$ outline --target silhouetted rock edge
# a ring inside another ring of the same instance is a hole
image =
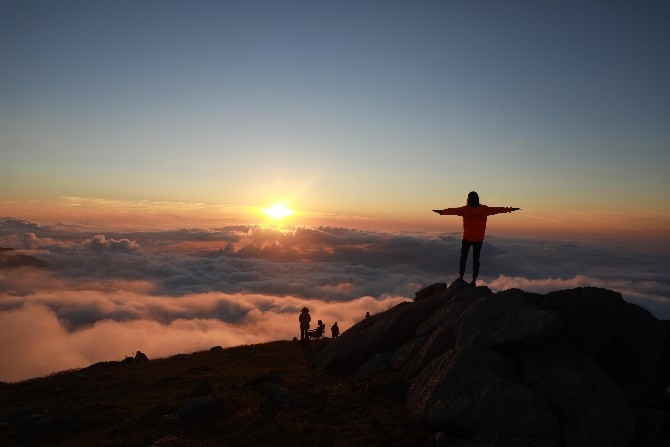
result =
[[[538,294],[512,289],[494,293],[489,289],[456,282],[448,286],[442,282],[417,291],[414,302],[406,302],[359,322],[323,348],[314,358],[314,366],[331,370],[351,371],[362,377],[393,371],[405,377],[407,385],[407,404],[413,414],[433,425],[442,435],[469,445],[587,446],[670,445],[670,397],[666,389],[670,384],[670,347],[667,321],[659,321],[646,310],[625,301],[619,293],[607,289],[588,287]]]

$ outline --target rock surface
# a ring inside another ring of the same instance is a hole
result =
[[[493,293],[487,288],[454,283],[432,285],[416,293],[415,302],[406,302],[359,322],[321,350],[314,359],[315,366],[327,369],[355,371],[361,378],[393,370],[402,375],[407,383],[407,404],[413,414],[433,425],[441,437],[449,437],[451,445],[474,446],[651,446],[670,445],[670,358],[669,323],[658,320],[642,308],[624,301],[620,294],[609,290],[586,287],[540,295],[516,289]]]

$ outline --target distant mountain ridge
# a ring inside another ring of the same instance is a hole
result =
[[[456,446],[665,446],[670,445],[670,322],[658,320],[639,306],[625,302],[619,293],[599,288],[580,288],[541,295],[514,289],[493,293],[486,287],[474,287],[456,282],[450,285],[436,284],[417,292],[414,302],[403,303],[385,312],[363,320],[321,350],[315,358],[315,365],[326,369],[355,371],[359,378],[397,370],[408,380],[407,403],[411,411],[439,431],[443,445]]]
[[[7,268],[29,267],[38,268],[44,268],[49,266],[49,263],[32,256],[21,253],[15,253],[14,249],[0,247],[0,269]]]

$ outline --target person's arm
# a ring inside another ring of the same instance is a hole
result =
[[[448,208],[441,210],[433,210],[433,212],[434,212],[441,215],[461,215],[461,211],[462,207],[457,207],[459,208]]]
[[[488,207],[487,210],[487,214],[490,215],[504,213],[509,213],[515,211],[520,210],[520,208],[512,207]]]

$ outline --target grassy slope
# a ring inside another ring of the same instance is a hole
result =
[[[0,386],[0,446],[48,445],[53,446],[89,445],[108,446],[267,446],[298,445],[343,446],[382,445],[386,446],[427,445],[431,431],[420,422],[411,420],[404,404],[405,384],[393,374],[383,374],[367,380],[356,379],[348,375],[332,374],[310,368],[312,356],[330,340],[311,341],[309,346],[283,341],[182,355],[140,363],[127,364],[116,362],[101,363],[81,370],[58,373],[48,377]],[[218,409],[180,418],[178,408],[192,396],[205,380],[210,387],[199,395],[215,395],[222,402]],[[262,382],[276,383],[299,395],[309,396],[309,403],[295,406],[274,404],[262,390]]]

